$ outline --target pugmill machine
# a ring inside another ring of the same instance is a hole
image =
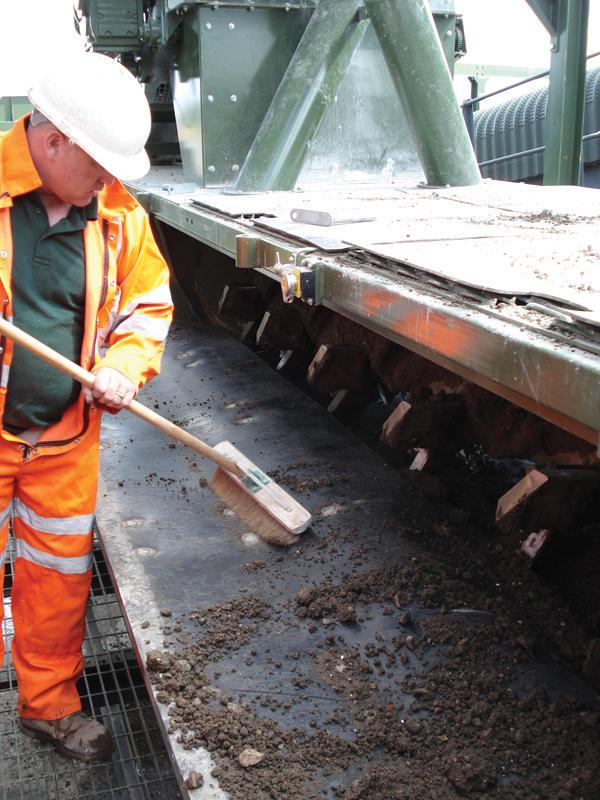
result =
[[[172,274],[177,318],[167,344],[162,375],[139,398],[211,444],[228,438],[310,508],[316,522],[289,550],[269,547],[234,518],[207,489],[209,466],[123,413],[105,420],[97,526],[105,562],[179,786],[168,789],[141,768],[124,729],[119,749],[129,789],[105,773],[106,793],[74,796],[209,800],[526,800],[596,800],[600,795],[600,579],[600,290],[600,192],[583,186],[583,159],[590,187],[598,184],[600,82],[585,61],[589,0],[524,0],[548,33],[551,52],[548,87],[540,98],[477,111],[476,97],[460,108],[452,84],[455,61],[466,53],[469,34],[454,0],[80,0],[75,22],[93,49],[120,59],[144,84],[152,108],[151,172],[128,188],[147,210]],[[112,664],[119,639],[109,639],[102,657]]]
[[[466,40],[452,0],[431,1],[432,27],[427,3],[363,2],[141,2],[85,2],[80,3],[94,49],[121,57],[147,84],[155,121],[150,147],[157,167],[134,191],[151,212],[182,289],[193,304],[273,350],[285,352],[285,360],[310,353],[309,382],[332,394],[334,407],[345,401],[336,392],[349,392],[374,377],[392,394],[412,392],[405,379],[416,354],[439,366],[440,390],[470,404],[462,389],[468,381],[525,409],[591,446],[579,448],[590,453],[598,446],[598,354],[595,342],[599,321],[597,249],[593,234],[599,195],[563,186],[579,184],[584,98],[586,26],[581,21],[586,3],[530,2],[553,38],[544,181],[556,189],[483,181],[452,91],[450,72]],[[521,442],[512,455],[552,454],[551,430],[540,423],[529,442]],[[512,451],[511,431],[504,432],[502,450]]]

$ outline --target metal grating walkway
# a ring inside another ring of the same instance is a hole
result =
[[[12,577],[13,544],[11,536],[3,596],[4,612],[3,631],[7,652],[0,674],[0,800],[178,800],[181,796],[114,591],[102,553],[97,547],[94,552],[92,589],[86,617],[86,637],[84,645],[85,671],[79,685],[84,711],[103,723],[112,731],[115,741],[115,751],[109,761],[89,765],[64,758],[50,747],[25,737],[18,729],[16,707],[16,679],[10,656],[10,645],[13,631],[10,604]]]

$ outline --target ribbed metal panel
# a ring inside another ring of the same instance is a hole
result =
[[[590,133],[595,132],[600,130],[600,66],[588,73],[585,92],[586,100],[584,124],[584,135]],[[588,163],[600,161],[600,139],[595,139],[584,144],[584,163]]]
[[[478,161],[482,162],[544,145],[543,129],[546,115],[548,87],[512,99],[502,104],[477,112],[474,116],[475,146]],[[517,158],[481,169],[485,177],[514,181],[532,178],[543,174],[543,153]],[[587,72],[585,95],[584,135],[598,131],[600,127],[600,67]],[[600,138],[584,143],[584,163],[588,164],[600,161]]]

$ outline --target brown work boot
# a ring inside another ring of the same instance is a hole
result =
[[[112,753],[114,745],[111,735],[107,729],[99,723],[79,712],[73,715],[53,720],[37,720],[20,717],[20,728],[26,735],[44,742],[49,742],[61,753],[68,757],[88,762],[104,758]]]

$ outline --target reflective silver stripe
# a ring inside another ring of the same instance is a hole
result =
[[[7,551],[7,548],[6,548],[1,552],[0,553],[0,570],[4,564],[5,559]]]
[[[115,260],[119,261],[118,260],[122,249],[123,241],[123,229],[122,222],[119,218],[115,218],[115,221],[118,226],[118,237],[115,256]]]
[[[148,291],[147,293],[135,297],[124,305],[120,310],[115,327],[128,318],[138,309],[145,306],[164,306],[171,305],[172,301],[171,293],[168,284],[161,284]]]
[[[118,322],[113,329],[113,333],[119,334],[135,332],[162,342],[166,337],[169,330],[169,321],[167,320],[150,317],[144,314],[134,314],[121,322]]]
[[[83,574],[87,572],[91,566],[92,558],[91,554],[85,556],[75,557],[59,557],[41,551],[33,547],[21,539],[17,539],[16,544],[16,554],[17,558],[22,558],[39,566],[55,570],[65,574]]]
[[[8,365],[3,362],[2,364],[2,368],[0,372],[0,388],[7,388],[9,379],[10,369],[10,365]],[[6,318],[6,321],[12,324],[13,322],[13,316],[9,314]]]
[[[120,317],[124,318],[129,316],[137,308],[141,306],[151,306],[170,305],[172,301],[170,290],[168,284],[162,284],[153,288],[146,293],[142,295],[137,296],[128,302],[121,310]]]
[[[9,519],[12,513],[12,509],[13,505],[11,500],[7,507],[2,511],[0,511],[0,529],[4,526]]]
[[[121,295],[121,291],[118,286],[115,291],[115,295],[109,312],[109,317],[106,325],[98,329],[97,342],[98,349],[105,345],[106,340],[116,321]]]
[[[19,499],[15,497],[14,502],[14,517],[19,518],[28,525],[37,531],[43,533],[63,535],[82,535],[89,534],[92,528],[94,515],[92,514],[76,516],[54,518],[41,516],[36,513]]]
[[[171,293],[168,284],[162,284],[151,289],[147,292],[132,299],[121,308],[118,315],[111,326],[111,332],[123,333],[128,332],[138,332],[160,341],[164,341],[168,332],[169,325],[165,320],[157,319],[147,314],[142,313],[136,314],[136,310],[152,306],[164,306],[171,305],[172,301]]]
[[[3,364],[2,369],[0,375],[0,387],[7,388],[9,379],[10,369],[9,365]]]

